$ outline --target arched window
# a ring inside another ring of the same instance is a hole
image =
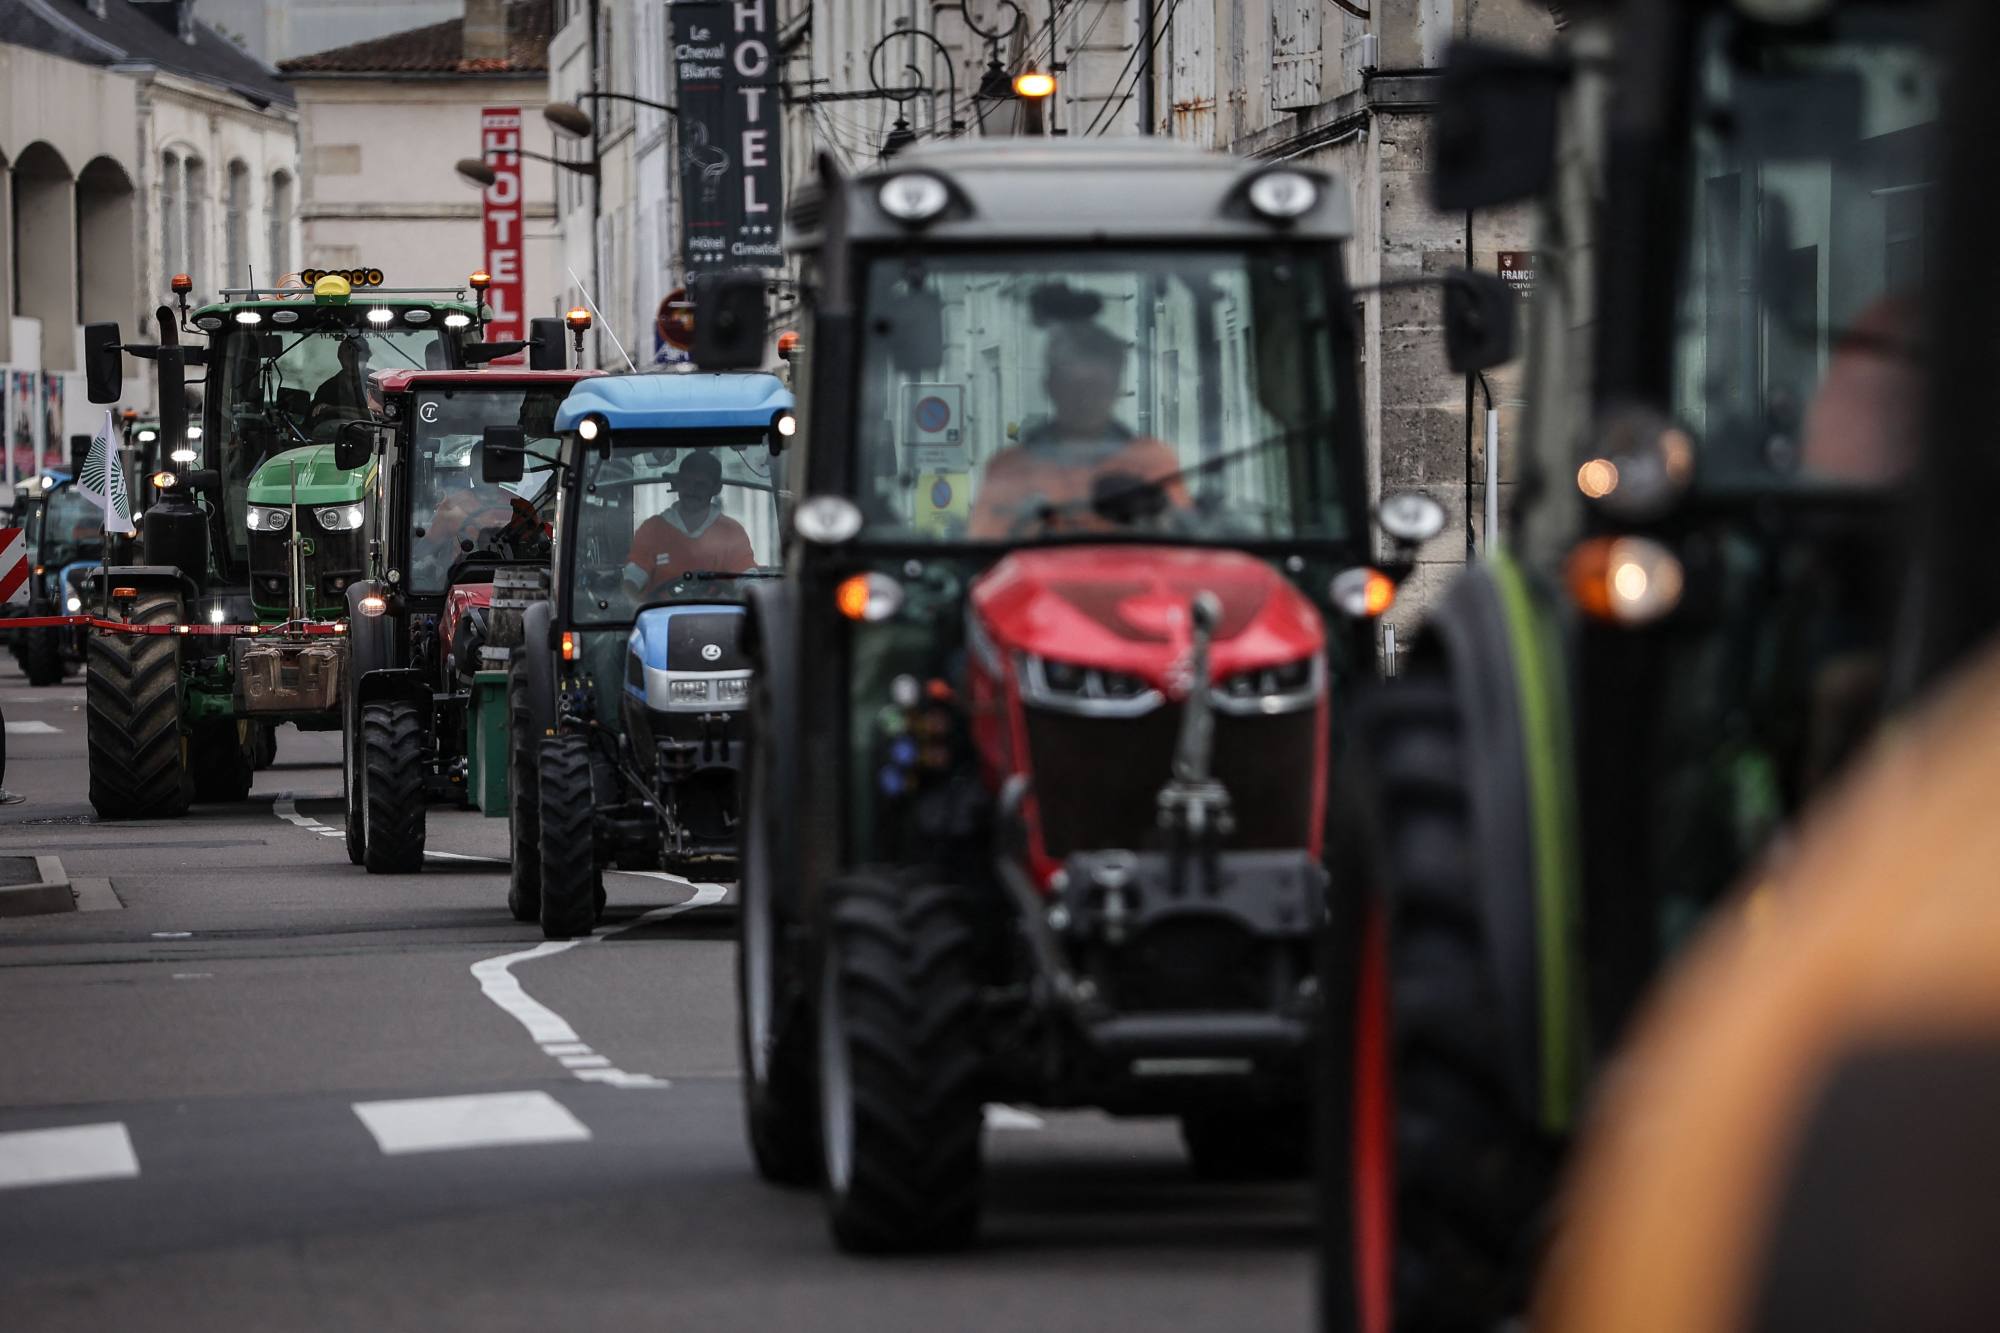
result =
[[[165,274],[169,276],[186,271],[185,228],[185,206],[183,200],[183,167],[181,157],[170,151],[163,154],[160,182],[160,214],[162,221],[161,251]]]
[[[292,197],[292,179],[287,172],[280,170],[272,174],[267,209],[268,236],[267,241],[268,261],[271,267],[270,280],[272,284],[291,270],[290,225],[293,206]]]
[[[228,163],[225,190],[225,268],[218,286],[249,285],[251,257],[249,251],[250,174],[248,166],[239,159]]]
[[[205,165],[199,158],[189,157],[186,161],[185,197],[186,201],[186,271],[192,276],[198,291],[207,291],[214,285],[207,281],[208,235],[207,185]]]

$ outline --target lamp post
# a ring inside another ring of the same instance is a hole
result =
[[[540,161],[580,174],[595,177],[599,171],[598,161],[569,161],[523,149],[508,150],[489,150],[489,155],[495,153],[508,156],[517,156]],[[482,189],[490,187],[496,179],[496,174],[483,157],[476,158],[462,158],[455,163],[455,172],[465,181]]]

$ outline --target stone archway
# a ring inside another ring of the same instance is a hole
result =
[[[23,149],[12,165],[11,232],[13,255],[13,314],[40,320],[42,331],[42,367],[47,370],[75,370],[74,332],[77,319],[76,205],[74,177],[58,150],[39,140]]]
[[[82,322],[111,321],[127,327],[139,302],[137,198],[133,182],[122,166],[108,157],[97,157],[83,168],[76,180],[78,300]]]

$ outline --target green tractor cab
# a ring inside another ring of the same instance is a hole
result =
[[[175,279],[175,305],[159,307],[160,344],[123,344],[115,324],[90,324],[84,336],[90,401],[112,403],[122,397],[125,353],[156,362],[163,386],[185,384],[198,371],[201,407],[194,421],[185,393],[159,393],[158,442],[176,442],[142,491],[149,497],[133,562],[107,568],[100,577],[102,599],[132,630],[92,633],[88,646],[90,796],[105,818],[178,817],[195,800],[241,799],[272,727],[288,721],[304,729],[338,729],[347,654],[342,598],[329,581],[360,568],[351,553],[365,520],[364,476],[342,476],[331,450],[351,425],[373,421],[367,385],[371,365],[462,369],[522,351],[528,341],[479,342],[486,317],[479,283],[443,288],[385,288],[379,269],[307,275],[310,288],[224,289],[217,300],[190,308],[188,280]],[[253,505],[262,523],[283,512],[289,541],[251,526]],[[293,517],[293,479],[310,494]]]

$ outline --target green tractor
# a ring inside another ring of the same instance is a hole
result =
[[[242,799],[259,759],[269,759],[271,729],[287,721],[307,730],[338,730],[347,656],[344,591],[362,572],[360,537],[371,464],[341,470],[332,447],[348,433],[372,430],[366,379],[372,364],[457,369],[519,352],[526,342],[480,343],[485,314],[479,288],[382,288],[380,270],[304,274],[310,289],[225,289],[218,300],[189,310],[186,278],[175,278],[177,308],[160,307],[158,345],[122,344],[114,323],[86,327],[86,366],[91,402],[114,402],[121,396],[125,352],[157,362],[163,385],[185,382],[190,367],[202,370],[201,421],[191,423],[183,394],[161,393],[158,437],[184,443],[148,481],[153,500],[141,519],[137,563],[104,569],[96,597],[128,630],[90,635],[87,668],[90,799],[104,818],[176,817],[194,801]],[[207,335],[207,346],[182,344],[183,331]]]
[[[1323,1325],[1330,1330],[1492,1329],[1518,1318],[1555,1224],[1550,1200],[1574,1130],[1658,972],[1736,883],[1784,852],[1800,817],[1880,720],[1904,564],[1897,530],[1899,482],[1911,462],[1921,391],[1917,318],[1926,281],[1937,82],[1926,42],[1932,5],[1831,0],[1626,0],[1569,7],[1569,32],[1554,56],[1459,47],[1442,74],[1433,202],[1453,212],[1539,196],[1541,237],[1526,393],[1532,405],[1508,543],[1445,589],[1396,676],[1357,707],[1336,814],[1337,878],[1354,886],[1360,926],[1328,932],[1323,1066],[1346,1089],[1321,1103]]]

